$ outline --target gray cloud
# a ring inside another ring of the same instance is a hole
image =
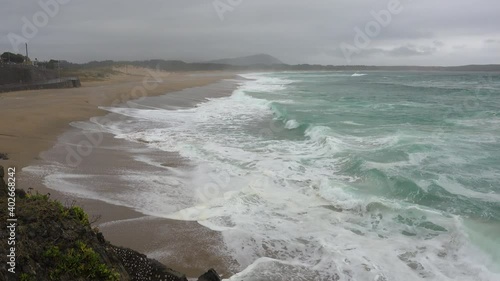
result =
[[[430,47],[420,46],[422,47],[407,46],[403,46],[401,47],[395,48],[386,52],[389,55],[403,57],[412,56],[431,55],[436,52],[436,48]]]
[[[434,41],[433,42],[434,46],[439,47],[443,47],[445,45],[442,41],[436,40]]]
[[[213,5],[214,1],[228,4],[228,0],[172,0],[168,1],[158,0],[143,1],[123,0],[71,0],[68,4],[62,5],[59,12],[29,40],[31,54],[41,59],[58,58],[79,62],[108,59],[119,60],[136,60],[157,58],[193,61],[262,53],[269,53],[288,63],[348,64],[339,49],[341,42],[353,44],[356,28],[364,30],[367,24],[374,20],[372,13],[387,9],[390,0],[318,0],[312,1],[290,0],[243,0],[220,18]],[[351,63],[362,64],[388,64],[453,65],[475,63],[500,63],[498,48],[488,47],[488,41],[500,37],[500,2],[493,0],[463,1],[449,0],[423,0],[417,1],[401,0],[402,13],[391,15],[390,23],[381,30]],[[11,32],[22,35],[23,17],[32,20],[34,14],[41,10],[37,1],[4,1],[0,15],[0,51],[12,50],[7,35]],[[45,3],[52,0],[38,0]],[[451,46],[464,46],[457,49]]]

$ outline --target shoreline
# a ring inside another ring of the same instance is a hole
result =
[[[225,72],[215,72],[211,75],[200,75],[208,72],[197,72],[173,73],[134,67],[122,68],[115,68],[118,73],[103,81],[85,82],[80,88],[35,90],[0,93],[0,111],[4,117],[0,125],[0,152],[8,155],[9,160],[0,160],[5,167],[15,166],[20,170],[30,164],[42,152],[50,149],[60,135],[70,128],[70,123],[76,121],[85,121],[92,117],[103,116],[109,113],[99,107],[121,104],[144,96],[149,97],[162,95],[180,90],[208,85],[224,79],[234,78],[237,74]]]
[[[234,78],[236,74],[220,72],[211,72],[209,76],[201,72],[180,73],[156,72],[149,77],[151,71],[137,68],[129,69],[127,74],[114,75],[111,79],[105,81],[85,83],[82,88],[54,90],[43,90],[7,93],[0,94],[0,110],[6,113],[7,119],[0,127],[0,141],[1,153],[7,153],[9,160],[0,160],[0,164],[6,167],[16,166],[19,171],[18,187],[27,190],[31,188],[43,194],[50,193],[52,199],[58,200],[65,204],[76,204],[81,206],[92,216],[104,214],[99,222],[100,229],[111,243],[147,253],[166,245],[176,254],[175,258],[162,256],[152,256],[166,265],[184,273],[189,277],[196,277],[212,266],[226,277],[232,273],[225,269],[221,269],[217,266],[231,262],[228,257],[219,257],[216,253],[210,256],[211,252],[217,248],[209,245],[218,245],[222,239],[219,234],[194,222],[175,221],[146,215],[129,207],[112,204],[100,200],[80,198],[47,187],[40,181],[44,178],[29,178],[22,169],[43,161],[42,155],[53,149],[64,134],[74,129],[70,123],[77,121],[85,121],[91,118],[106,116],[108,112],[98,107],[122,104],[133,99],[133,95],[127,94],[137,87],[146,86],[154,79],[159,78],[164,81],[147,91],[147,97],[162,96],[174,92],[209,85],[225,79]],[[195,262],[197,257],[209,261],[196,266],[190,266]],[[160,236],[155,234],[159,231],[165,235]],[[175,266],[171,260],[178,260]],[[186,251],[187,246],[192,251]]]

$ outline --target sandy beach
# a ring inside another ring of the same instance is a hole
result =
[[[131,248],[147,254],[174,269],[184,273],[189,277],[196,277],[212,267],[225,276],[234,273],[231,269],[234,265],[230,257],[224,256],[220,250],[222,246],[220,234],[201,226],[195,222],[183,222],[148,216],[129,208],[93,199],[83,199],[60,190],[49,189],[41,183],[42,179],[27,175],[22,169],[31,165],[44,165],[49,160],[57,159],[64,164],[65,154],[60,142],[79,141],[82,137],[81,132],[70,126],[71,122],[88,120],[92,117],[102,116],[108,113],[98,107],[115,105],[146,96],[151,97],[181,90],[209,85],[223,79],[233,78],[234,74],[221,72],[203,73],[170,73],[131,67],[115,69],[116,73],[102,81],[86,82],[80,88],[53,90],[42,90],[15,92],[0,94],[0,109],[2,120],[0,124],[0,153],[7,153],[9,160],[0,160],[0,165],[17,168],[18,188],[26,189],[31,188],[41,193],[50,193],[52,198],[59,200],[66,204],[79,204],[93,217],[100,217],[94,225],[98,226],[108,240],[117,245]],[[105,134],[102,145],[118,149],[100,150],[76,168],[76,170],[103,169],[108,166],[130,165],[130,158],[119,151],[123,141],[114,139],[111,134]],[[165,158],[165,165],[179,165],[177,158],[174,156]],[[121,183],[117,181],[110,189],[119,188]]]
[[[102,81],[87,82],[80,88],[52,90],[40,90],[13,92],[0,94],[0,110],[2,118],[0,125],[0,152],[9,154],[9,160],[0,162],[5,166],[15,166],[20,169],[26,166],[37,157],[39,153],[50,148],[59,135],[69,128],[69,122],[86,120],[94,116],[100,116],[107,113],[97,107],[118,104],[144,96],[155,96],[192,87],[197,87],[210,84],[222,79],[233,77],[232,74],[222,72],[211,75],[193,75],[194,73],[172,73],[132,67],[114,69],[119,72]],[[146,89],[144,91],[136,89]]]

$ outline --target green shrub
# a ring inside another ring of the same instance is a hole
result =
[[[101,263],[99,256],[93,249],[88,247],[85,243],[78,241],[75,248],[70,248],[64,255],[57,246],[50,247],[45,251],[44,256],[46,258],[52,259],[55,266],[50,272],[50,280],[58,280],[62,277],[78,279],[76,278],[84,278],[88,280],[99,280],[114,281],[119,280],[119,274],[112,269],[109,269],[105,264]]]
[[[23,281],[35,281],[35,277],[30,275],[26,273],[22,273],[20,276],[20,279],[18,280]]]
[[[89,221],[87,213],[80,207],[76,206],[71,208],[71,211],[78,221],[79,220],[82,224],[86,225],[89,225]]]
[[[27,193],[26,197],[30,200],[36,201],[37,200],[48,201],[49,199],[49,195],[47,195],[39,194],[38,192],[35,194]]]

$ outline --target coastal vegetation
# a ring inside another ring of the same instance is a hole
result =
[[[1,264],[0,280],[20,280],[24,281],[47,280],[76,281],[93,280],[106,281],[129,280],[158,280],[187,281],[186,276],[168,268],[158,262],[132,250],[111,245],[97,229],[92,227],[87,213],[80,207],[73,203],[65,204],[51,199],[49,194],[41,194],[30,190],[26,191],[19,189],[15,192],[15,206],[11,209],[5,208],[12,197],[4,180],[4,169],[0,165],[0,205],[5,207],[0,208],[0,220],[6,222],[11,216],[10,211],[15,215],[16,222],[15,237],[15,273],[9,272],[7,266],[6,254],[2,252],[0,260]],[[210,270],[198,280],[220,280],[215,270]],[[0,237],[3,241],[7,241],[6,232],[1,232]]]
[[[0,57],[2,63],[14,63],[19,64],[24,62],[26,57],[20,54],[16,54],[9,52],[5,52],[1,54]]]
[[[110,60],[100,61],[93,61],[81,64],[72,63],[65,61],[60,62],[61,68],[70,71],[76,70],[105,69],[129,65],[139,67],[143,67],[168,71],[209,71],[213,70],[218,71],[500,71],[500,65],[496,64],[486,65],[470,65],[446,67],[440,66],[397,66],[349,65],[329,65],[307,64],[287,64],[274,57],[269,55],[262,54],[260,55],[248,56],[236,58],[223,59],[205,62],[186,62],[179,60],[168,60],[160,59],[137,61],[114,61]]]

